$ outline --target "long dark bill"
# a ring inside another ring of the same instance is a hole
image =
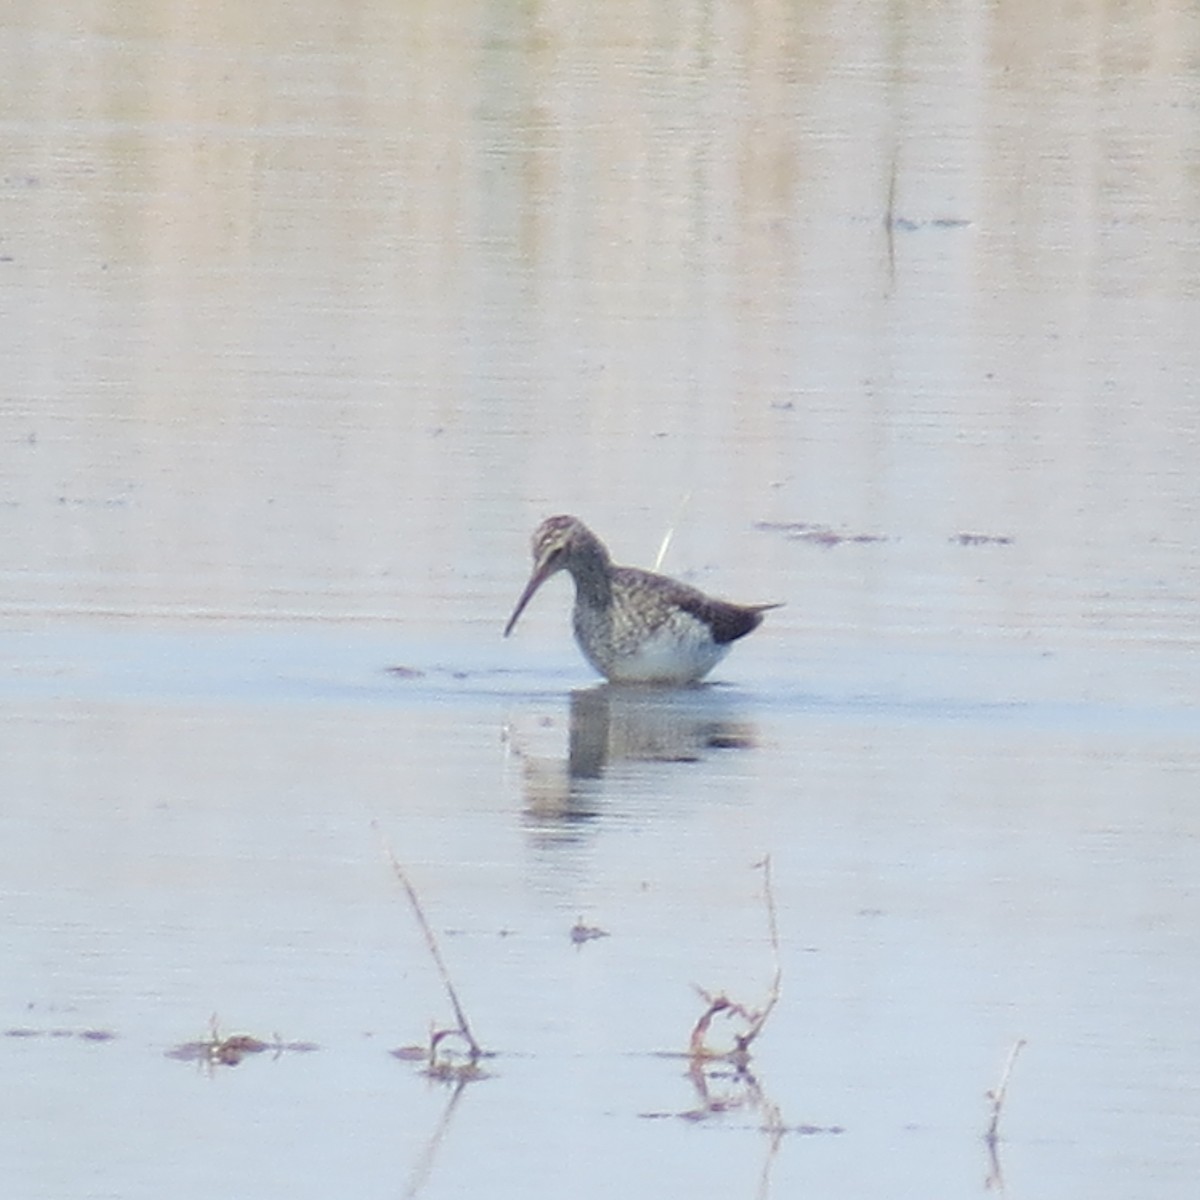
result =
[[[504,637],[508,637],[518,620],[522,612],[538,589],[552,573],[548,568],[548,564],[544,564],[534,571],[519,599],[504,631]]]

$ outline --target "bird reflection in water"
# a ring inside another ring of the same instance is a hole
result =
[[[570,711],[569,774],[580,779],[598,778],[610,762],[696,762],[713,749],[752,748],[754,741],[751,725],[729,719],[728,706],[713,697],[711,689],[668,692],[645,688],[604,685],[571,693]]]
[[[597,816],[597,784],[608,767],[622,763],[696,763],[718,749],[750,749],[757,743],[753,725],[735,718],[730,701],[713,688],[663,689],[605,684],[571,692],[566,752],[563,758],[561,727],[552,719],[541,718],[536,729],[511,736],[512,747],[522,762],[526,814],[534,824],[566,835],[565,827]]]

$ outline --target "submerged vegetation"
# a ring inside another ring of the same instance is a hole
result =
[[[308,1042],[285,1042],[277,1035],[268,1040],[244,1033],[221,1035],[218,1016],[214,1013],[210,1019],[208,1037],[180,1044],[165,1052],[167,1057],[182,1061],[197,1062],[211,1067],[239,1065],[247,1056],[269,1053],[276,1058],[286,1053],[307,1053],[318,1049],[316,1044]]]
[[[695,1102],[683,1110],[640,1113],[643,1118],[672,1118],[699,1124],[740,1114],[753,1118],[753,1128],[767,1135],[759,1194],[766,1195],[774,1159],[785,1135],[836,1135],[845,1131],[841,1125],[786,1121],[779,1105],[771,1098],[751,1060],[784,991],[778,911],[773,885],[771,857],[767,855],[753,866],[761,873],[763,906],[771,969],[766,992],[755,1002],[693,984],[703,1006],[688,1032],[684,1051],[663,1052],[663,1057],[684,1059]],[[448,1104],[407,1193],[414,1196],[423,1186],[466,1084],[489,1077],[481,1063],[495,1054],[483,1048],[473,1029],[418,891],[388,842],[380,834],[386,859],[410,906],[453,1015],[453,1021],[431,1022],[425,1042],[390,1050],[395,1059],[418,1064],[425,1078],[450,1085]],[[224,1033],[215,1014],[204,1038],[180,1044],[165,1052],[170,1058],[199,1064],[209,1070],[239,1065],[249,1057],[280,1059],[283,1055],[317,1050],[315,1043],[260,1037],[245,1032]],[[996,1086],[985,1093],[991,1109],[983,1137],[988,1153],[987,1189],[1004,1188],[998,1152],[999,1128],[1016,1059],[1026,1043],[1023,1038],[1013,1043]],[[110,1031],[12,1028],[1,1032],[8,1038],[50,1037],[100,1041],[116,1038]],[[575,948],[611,935],[608,931],[578,919],[568,935]]]

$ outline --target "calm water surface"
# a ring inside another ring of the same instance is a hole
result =
[[[1200,706],[1196,628],[1200,353],[1200,15],[1172,2],[1056,12],[1024,6],[569,6],[222,4],[144,12],[74,4],[0,16],[0,743],[6,785],[0,811],[0,1154],[14,1196],[410,1196],[651,1195],[1192,1196],[1200,1166]],[[598,686],[569,639],[567,583],[544,588],[510,640],[498,636],[528,570],[528,532],[550,512],[578,512],[623,560],[664,569],[732,599],[787,602],[697,690],[632,694]],[[456,1092],[389,1055],[453,1014],[386,850],[390,845],[419,892],[492,1074]],[[775,970],[764,897],[763,855],[770,855],[783,992],[752,1052],[752,1076],[688,1076],[683,1052],[707,991],[761,1006]],[[209,1068],[167,1053],[218,1031],[312,1045]],[[1019,1037],[996,1163],[986,1153],[987,1098]],[[577,922],[610,935],[575,945]]]

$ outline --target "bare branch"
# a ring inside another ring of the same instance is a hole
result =
[[[388,840],[377,824],[373,823],[394,873],[406,893],[454,1012],[458,1024],[456,1029],[435,1031],[431,1036],[430,1047],[430,1070],[435,1070],[437,1065],[436,1054],[438,1046],[448,1035],[460,1035],[469,1048],[471,1064],[485,1053],[474,1036],[440,951],[436,938],[423,910],[418,894],[398,860]]]
[[[1026,1039],[1018,1038],[1011,1048],[997,1088],[986,1093],[987,1097],[992,1103],[991,1119],[984,1139],[994,1147],[998,1136],[998,1125],[1005,1100],[1010,1076],[1017,1057],[1026,1043]]]
[[[782,971],[777,916],[771,876],[771,861],[769,855],[753,866],[763,869],[764,885],[764,900],[767,912],[768,928],[774,966],[773,978],[766,1000],[761,1008],[753,1009],[732,1000],[723,994],[713,995],[700,988],[696,989],[706,1004],[706,1008],[694,1026],[689,1041],[689,1056],[698,1059],[724,1058],[743,1065],[749,1058],[749,1047],[761,1032],[767,1020],[780,998],[782,985]],[[745,1022],[746,1029],[733,1035],[734,1048],[727,1052],[713,1051],[706,1046],[705,1039],[713,1020],[719,1013],[731,1018],[736,1017]]]

